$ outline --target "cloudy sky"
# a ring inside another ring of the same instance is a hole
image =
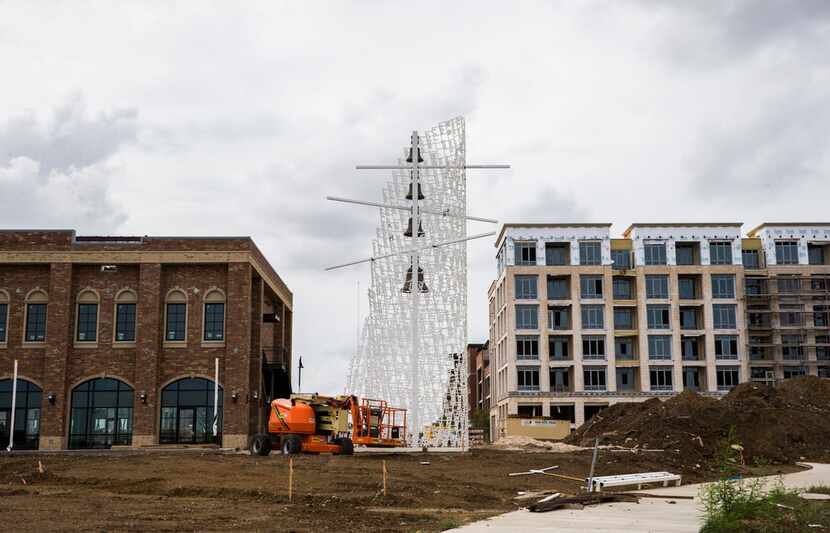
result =
[[[469,172],[469,213],[510,222],[612,221],[617,234],[633,221],[743,221],[748,226],[765,220],[830,220],[830,6],[826,0],[709,1],[415,2],[227,2],[0,2],[0,228],[75,228],[82,234],[251,235],[295,294],[295,354],[304,356],[306,390],[340,392],[355,342],[358,281],[365,311],[366,266],[325,274],[324,266],[369,255],[377,211],[325,202],[326,194],[379,200],[384,174],[355,172],[354,164],[392,162],[411,132],[462,114],[467,120],[468,159],[472,162],[510,162],[512,170]],[[470,242],[470,341],[486,339],[486,291],[495,270],[493,240]],[[471,233],[489,229],[471,222]]]

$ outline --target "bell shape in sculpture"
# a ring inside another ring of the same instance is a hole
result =
[[[409,154],[406,160],[406,162],[411,163],[413,162],[413,157],[412,152],[413,152],[412,148],[409,148]],[[417,149],[418,157],[418,163],[422,163],[425,161],[422,157],[420,152],[420,148]]]
[[[409,267],[407,270],[403,287],[400,292],[407,293],[412,293],[412,267]],[[424,293],[428,292],[428,289],[424,281],[424,276],[423,269],[419,267],[418,270],[418,288],[419,292]]]
[[[412,237],[413,233],[412,230],[413,222],[410,216],[407,227],[403,235],[406,237]],[[421,221],[419,221],[418,237],[422,237],[426,234],[423,229]]]
[[[414,184],[410,183],[407,195],[404,197],[408,200],[412,200],[413,198],[413,185]],[[423,194],[421,185],[419,182],[418,187],[418,199],[421,200],[425,199],[425,196]]]

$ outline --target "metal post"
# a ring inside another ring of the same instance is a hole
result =
[[[10,420],[9,443],[6,450],[10,452],[13,448],[13,443],[15,422],[16,402],[17,381],[18,373],[18,361],[16,358],[14,361],[13,382],[12,391],[11,414]]]
[[[216,437],[218,436],[218,406],[219,384],[219,358],[215,358],[215,369],[214,392],[214,402],[213,425],[213,436]]]
[[[410,375],[412,379],[412,392],[409,399],[411,404],[407,407],[413,412],[418,412],[420,384],[418,359],[419,349],[418,319],[419,305],[419,298],[421,287],[419,282],[420,278],[419,274],[420,270],[418,244],[420,224],[419,198],[420,188],[419,161],[420,157],[419,136],[417,130],[412,132],[410,155],[412,159],[411,181],[412,193],[412,239],[415,244],[411,262],[412,273],[411,288],[412,304],[411,308],[412,318],[412,349],[410,365]],[[421,428],[414,428],[413,433],[417,435]]]
[[[598,451],[598,446],[599,438],[597,437],[595,441],[590,472],[588,480],[588,484],[587,489],[590,494],[593,490],[593,481]]]

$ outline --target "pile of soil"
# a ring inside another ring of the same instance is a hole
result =
[[[678,469],[712,468],[717,461],[740,459],[741,453],[746,464],[773,463],[790,463],[800,460],[824,461],[830,459],[830,381],[812,376],[804,376],[788,380],[776,387],[743,383],[719,400],[701,396],[688,390],[665,401],[654,399],[641,403],[616,404],[596,415],[566,439],[567,443],[590,447],[598,436],[603,444],[614,444],[637,449],[666,449],[666,458]]]

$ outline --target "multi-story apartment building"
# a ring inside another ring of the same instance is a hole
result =
[[[289,394],[293,295],[249,237],[81,237],[73,231],[0,231],[0,447],[8,444],[11,420],[14,361],[19,365],[13,434],[15,448],[53,449],[189,443],[217,443],[227,447],[246,447],[249,436],[262,430],[268,416],[267,399]],[[215,402],[217,406],[217,438],[213,434]],[[219,369],[218,396],[215,392],[216,361]]]
[[[800,373],[826,374],[826,367],[820,364],[830,347],[823,330],[829,303],[826,299],[830,235],[830,224],[763,225],[741,238],[741,223],[632,224],[619,239],[610,237],[610,224],[506,224],[497,239],[497,276],[489,290],[491,374],[491,426],[495,439],[504,433],[508,415],[570,419],[574,428],[611,403],[672,395],[686,388],[717,396],[749,378],[779,379]],[[797,263],[781,266],[775,254]],[[802,286],[790,279],[797,274]]]

